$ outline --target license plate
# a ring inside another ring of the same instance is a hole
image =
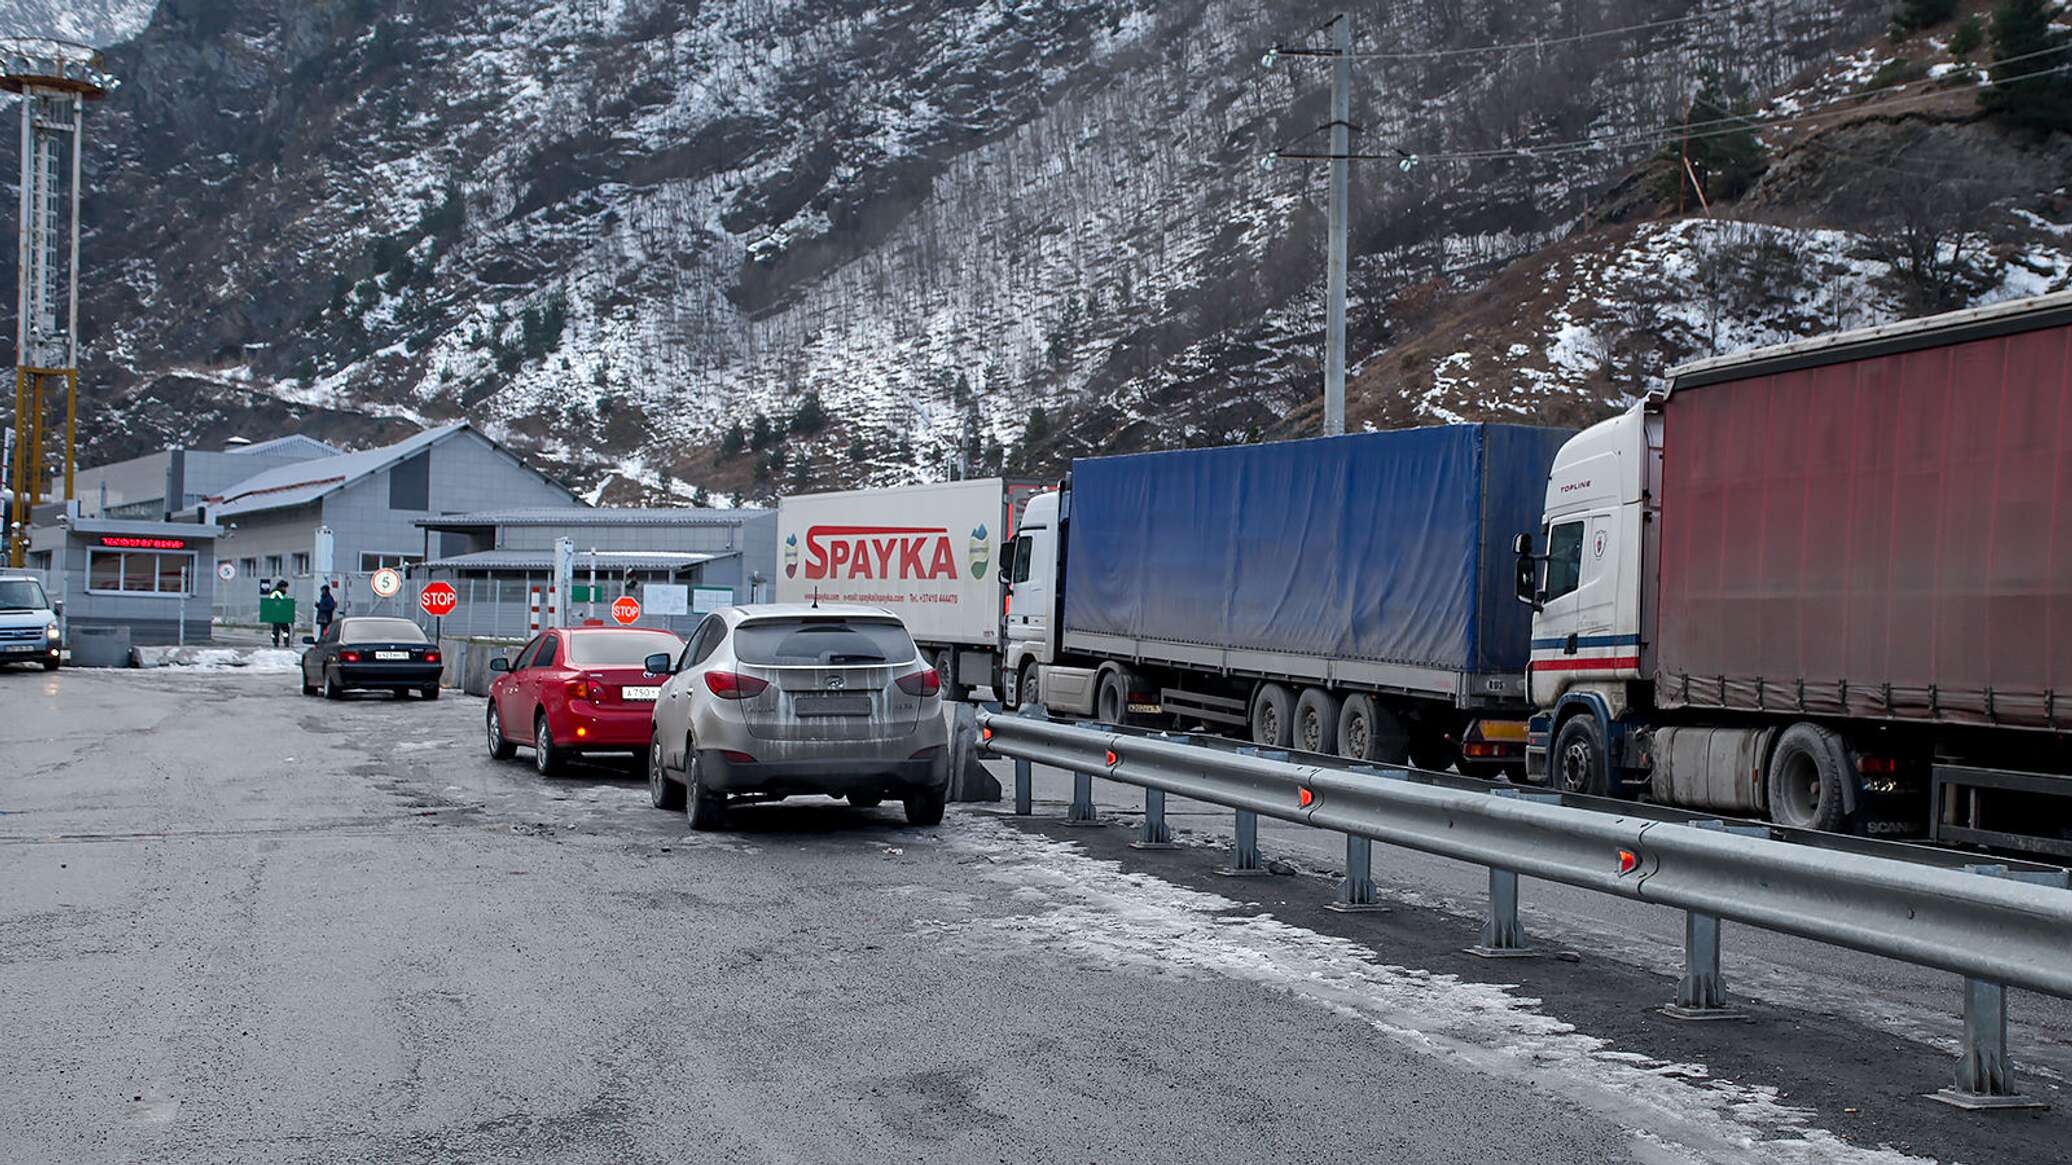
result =
[[[20,643],[18,644],[0,644],[0,652],[34,652],[41,649],[41,645],[30,643]]]
[[[849,717],[868,716],[871,712],[871,699],[867,696],[841,696],[801,695],[794,699],[794,711],[801,716],[840,716]]]
[[[407,651],[378,651],[374,653],[374,658],[379,661],[405,661],[411,659],[411,653]]]
[[[622,699],[630,702],[641,701],[651,702],[657,699],[659,694],[659,686],[623,686],[620,690]]]

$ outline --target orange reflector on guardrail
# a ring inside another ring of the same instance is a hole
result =
[[[1632,850],[1620,849],[1618,853],[1618,871],[1621,876],[1634,872],[1638,868],[1640,861],[1638,854]]]
[[[1112,767],[1118,764],[1119,759],[1117,754],[1112,750],[1108,750],[1105,754],[1105,761],[1108,766]]]
[[[1315,798],[1312,790],[1306,787],[1298,787],[1298,800],[1300,807],[1307,808],[1312,804]]]
[[[993,730],[989,727],[982,729],[981,740],[988,743],[993,737]]]

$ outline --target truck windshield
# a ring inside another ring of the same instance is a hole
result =
[[[741,661],[752,664],[779,666],[817,666],[899,663],[914,659],[918,650],[902,624],[884,620],[820,619],[767,620],[743,624],[735,631],[734,648]]]
[[[40,584],[32,579],[0,579],[0,610],[18,611],[23,610],[48,610],[47,598]]]

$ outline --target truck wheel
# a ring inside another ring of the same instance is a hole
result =
[[[1336,694],[1320,688],[1309,688],[1304,690],[1294,709],[1293,746],[1304,752],[1330,754],[1337,749],[1343,702]]]
[[[1033,659],[1024,661],[1012,678],[1013,689],[1007,694],[1006,706],[1011,710],[1017,710],[1037,700],[1037,663]]]
[[[1122,726],[1129,724],[1127,683],[1119,671],[1111,669],[1102,673],[1098,687],[1096,708],[1098,720],[1111,725]]]
[[[1340,714],[1337,739],[1339,755],[1354,760],[1398,765],[1406,763],[1409,737],[1401,719],[1368,694],[1360,693],[1346,697]]]
[[[1410,753],[1411,762],[1417,768],[1430,771],[1443,772],[1455,767],[1461,760],[1457,744],[1441,731],[1428,728],[1413,735],[1411,740]]]
[[[1603,735],[1594,716],[1584,712],[1565,721],[1557,734],[1550,762],[1551,784],[1561,792],[1600,797],[1608,795],[1610,786]]]
[[[1842,781],[1847,770],[1845,751],[1840,737],[1830,730],[1810,723],[1797,723],[1785,731],[1774,748],[1767,776],[1769,817],[1780,825],[1831,832],[1842,824],[1844,810]]]
[[[951,652],[946,650],[938,654],[932,663],[941,680],[941,693],[944,700],[950,702],[968,702],[972,690],[968,686],[952,683],[953,656]]]
[[[1260,685],[1254,696],[1251,713],[1252,740],[1255,744],[1275,748],[1289,748],[1292,737],[1293,717],[1293,700],[1287,688],[1274,682]]]

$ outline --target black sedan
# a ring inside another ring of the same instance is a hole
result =
[[[329,699],[340,699],[350,690],[416,691],[426,700],[438,699],[443,668],[442,655],[415,623],[401,618],[355,617],[334,621],[319,639],[304,638],[309,647],[301,659],[302,692],[306,695],[321,693]]]

